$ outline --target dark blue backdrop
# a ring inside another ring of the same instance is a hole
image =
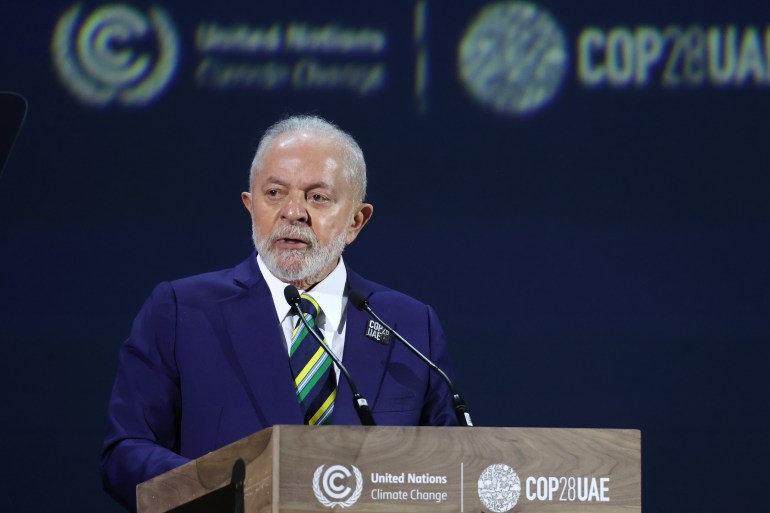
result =
[[[348,2],[218,3],[159,1],[179,49],[176,67],[148,104],[90,102],[75,93],[64,69],[68,61],[87,76],[71,32],[55,41],[57,21],[75,11],[79,23],[106,3],[36,2],[9,1],[0,20],[0,89],[20,91],[30,100],[29,116],[0,182],[0,337],[5,351],[0,361],[4,509],[103,511],[119,510],[100,490],[97,462],[118,349],[140,305],[156,282],[234,265],[251,250],[249,221],[239,199],[258,138],[265,127],[286,113],[314,112],[334,120],[360,140],[368,161],[374,218],[345,258],[359,273],[435,305],[448,332],[459,383],[478,425],[641,428],[642,432],[644,511],[719,511],[763,508],[768,481],[769,388],[770,222],[767,127],[770,105],[769,9],[760,2],[582,2],[540,0],[531,4],[554,20],[564,39],[563,76],[551,100],[526,115],[497,112],[470,93],[458,73],[459,42],[486,3],[400,2]],[[293,23],[376,29],[388,39],[380,52],[202,52],[195,30],[203,23],[266,28]],[[200,82],[202,61],[209,56],[228,66],[272,63],[291,67],[305,56],[330,65],[383,66],[384,79],[363,96],[339,86],[307,89],[287,84],[268,90],[238,84],[218,88]],[[624,61],[646,55],[627,42],[647,26],[663,43],[645,81],[623,80],[592,85],[580,75],[580,40],[590,27],[617,44],[615,62],[603,61],[606,46],[591,47],[592,66],[604,63],[622,74]],[[703,37],[713,27],[726,34],[731,25],[738,31],[735,69],[726,84],[713,78]],[[112,44],[109,49],[159,60],[169,50],[150,35]],[[151,2],[133,1],[122,5],[150,21]],[[498,315],[511,325],[502,337],[491,319]]]

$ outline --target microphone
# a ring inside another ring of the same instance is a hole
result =
[[[395,337],[442,378],[448,385],[453,396],[453,405],[456,416],[460,425],[465,426],[472,427],[473,425],[467,406],[452,382],[446,374],[442,370],[391,327],[382,320],[370,307],[368,299],[356,290],[350,290],[348,297],[352,304],[360,311],[365,311],[378,322],[391,332]]]
[[[27,100],[20,94],[8,91],[0,91],[0,175],[2,175],[3,169],[19,133],[26,116],[27,110]]]
[[[323,338],[311,327],[299,308],[299,304],[301,300],[299,292],[295,286],[291,285],[287,285],[284,290],[284,295],[287,302],[293,311],[297,314],[308,331],[332,360],[345,377],[350,387],[353,397],[353,404],[356,412],[362,425],[369,426],[375,426],[376,424],[366,399],[362,397],[358,391],[352,378],[347,370],[339,359],[323,341]]]

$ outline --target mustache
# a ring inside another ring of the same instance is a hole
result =
[[[305,225],[284,225],[274,230],[269,237],[269,243],[271,244],[281,239],[292,239],[299,240],[310,245],[311,248],[316,248],[318,245],[318,240],[311,228]]]

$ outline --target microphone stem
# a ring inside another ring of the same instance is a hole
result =
[[[358,391],[354,381],[345,367],[336,355],[323,341],[323,339],[308,322],[296,304],[292,304],[292,308],[299,317],[304,326],[327,354],[342,373],[346,379],[350,387],[353,397],[353,404],[360,421],[362,425],[368,425],[372,426],[376,425],[374,418],[366,400]]]
[[[372,317],[386,328],[403,344],[442,378],[448,385],[453,396],[453,407],[460,426],[472,427],[473,423],[464,401],[446,373],[437,366],[397,332],[381,319],[371,308],[368,303],[364,303],[364,308]]]

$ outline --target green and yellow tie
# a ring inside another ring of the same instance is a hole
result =
[[[333,371],[333,362],[308,331],[304,324],[299,319],[293,331],[289,355],[298,401],[304,416],[304,423],[310,425],[330,424],[332,416],[336,394],[336,377]],[[299,308],[310,326],[315,327],[315,320],[321,313],[320,305],[308,294],[301,294]],[[324,344],[329,345],[324,338]]]

